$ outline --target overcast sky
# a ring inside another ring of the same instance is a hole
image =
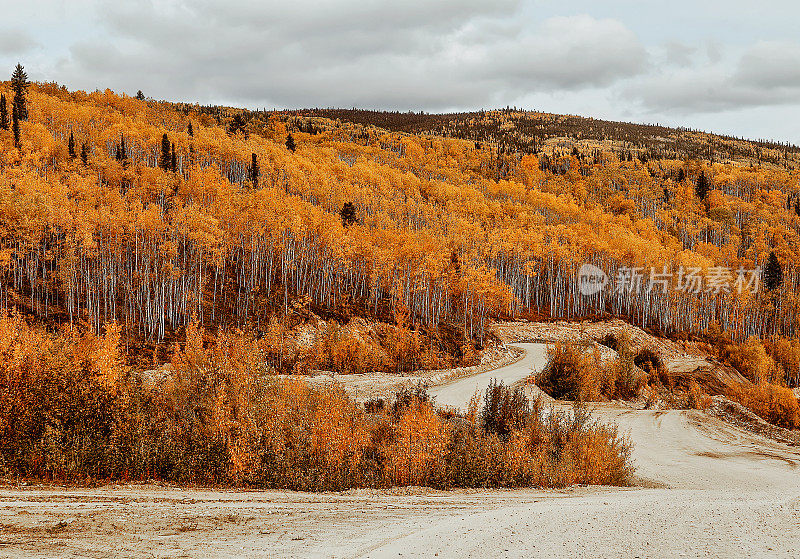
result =
[[[437,112],[511,106],[636,122],[658,122],[757,138],[800,141],[800,2],[785,0],[560,1],[554,0],[316,0],[68,0],[0,0],[0,63],[10,71],[21,60],[33,81],[54,80],[73,89],[106,89],[133,94],[140,89],[153,98],[251,107],[359,107]]]

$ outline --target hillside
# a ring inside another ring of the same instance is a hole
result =
[[[558,118],[559,148],[546,153],[518,150],[517,113],[486,113],[496,120],[487,133],[498,145],[429,134],[438,131],[459,137],[466,117],[400,119],[391,127],[426,133],[413,134],[325,118],[326,112],[271,113],[141,100],[108,92],[71,92],[54,84],[33,84],[28,91],[29,120],[21,122],[18,148],[10,130],[0,130],[0,306],[51,324],[84,324],[97,331],[115,320],[130,350],[156,352],[194,317],[210,330],[238,328],[284,340],[283,330],[317,316],[345,325],[353,315],[391,325],[432,360],[469,361],[466,340],[480,350],[489,321],[509,317],[556,319],[621,316],[636,325],[675,336],[700,335],[716,322],[736,340],[777,335],[793,338],[797,329],[798,192],[795,148],[706,136],[704,142],[733,146],[731,156],[751,158],[748,163],[681,158],[693,133],[662,132],[676,138],[673,151],[653,147],[662,130],[600,123],[586,130],[585,121],[572,132],[570,117]],[[597,294],[583,296],[575,277],[580,265],[589,262],[606,272],[609,284]],[[771,252],[781,273],[770,290],[756,289]],[[752,153],[773,157],[780,146],[787,165],[755,164]],[[670,273],[672,279],[650,291],[646,283],[651,272]],[[377,332],[384,353],[404,353],[391,348],[391,329]],[[630,159],[607,141],[631,142],[626,151],[648,150]],[[633,270],[643,277],[623,282]],[[369,118],[389,126],[392,118]],[[590,146],[585,138],[603,137]],[[7,82],[0,91],[11,97]]]
[[[481,112],[444,114],[384,112],[354,109],[320,109],[293,111],[298,116],[316,116],[412,134],[440,136],[470,140],[504,150],[525,154],[552,154],[554,150],[569,153],[574,145],[584,151],[592,148],[613,151],[627,160],[629,156],[640,158],[645,161],[651,159],[703,159],[711,161],[774,165],[790,170],[797,168],[800,148],[792,144],[766,140],[756,141],[682,128],[670,128],[665,126],[612,121],[568,115],[562,115],[508,108]]]

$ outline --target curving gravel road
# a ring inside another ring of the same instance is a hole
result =
[[[478,393],[482,395],[493,379],[502,381],[507,387],[527,377],[533,372],[538,372],[547,364],[547,344],[533,343],[518,343],[513,346],[523,348],[526,352],[522,359],[516,363],[495,370],[464,378],[455,380],[448,383],[430,388],[427,393],[435,397],[435,403],[440,406],[461,409],[465,409],[474,394]]]

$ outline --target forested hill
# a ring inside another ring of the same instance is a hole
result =
[[[496,110],[466,113],[435,114],[420,112],[395,112],[352,109],[312,109],[292,112],[298,115],[317,116],[413,134],[436,135],[494,144],[504,149],[527,154],[547,152],[576,143],[585,149],[598,148],[614,150],[626,158],[630,156],[645,159],[676,159],[697,158],[725,162],[737,160],[741,163],[770,164],[792,170],[800,164],[800,148],[790,143],[767,140],[756,141],[683,128],[670,128],[666,126],[612,121],[507,108]]]
[[[55,84],[25,84],[25,115],[7,108],[0,135],[0,309],[20,309],[34,320],[81,325],[98,330],[115,320],[126,337],[160,344],[195,317],[207,328],[265,329],[273,321],[315,312],[345,323],[352,317],[374,318],[416,329],[457,331],[466,340],[481,340],[488,320],[516,316],[574,319],[590,316],[622,316],[634,323],[668,332],[702,332],[715,320],[737,337],[796,334],[798,311],[798,177],[796,148],[729,140],[741,153],[760,151],[761,165],[751,155],[748,164],[721,158],[692,158],[650,146],[593,144],[581,137],[543,138],[543,150],[521,149],[488,131],[518,129],[513,112],[486,113],[486,137],[456,131],[470,119],[443,120],[445,137],[439,124],[419,135],[327,118],[321,113],[251,112],[228,108],[166,103],[103,92],[71,92]],[[645,281],[616,289],[613,280],[634,267],[644,274],[666,267],[677,284],[651,291]],[[579,292],[575,274],[587,261],[607,272],[611,285],[588,297]],[[768,290],[736,290],[736,270],[769,269]],[[700,290],[681,290],[679,270],[690,270],[701,279]],[[10,108],[18,94],[7,81],[0,88]],[[726,285],[706,283],[723,269],[733,271]]]

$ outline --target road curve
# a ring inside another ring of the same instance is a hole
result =
[[[513,345],[526,351],[525,355],[520,361],[504,367],[476,375],[452,381],[448,383],[430,388],[427,393],[435,397],[435,403],[440,406],[461,409],[465,409],[471,399],[476,392],[482,394],[494,378],[508,386],[527,377],[534,371],[538,372],[544,367],[547,361],[547,344],[535,343],[519,343]]]

